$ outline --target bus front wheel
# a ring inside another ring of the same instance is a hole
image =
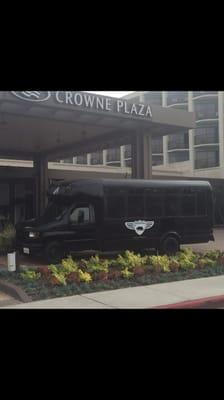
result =
[[[45,258],[47,262],[51,264],[55,264],[60,263],[63,257],[63,252],[62,252],[60,243],[56,241],[51,241],[46,244],[44,251]]]

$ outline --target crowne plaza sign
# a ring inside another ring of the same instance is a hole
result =
[[[25,101],[29,101],[39,103],[47,102],[51,99],[58,104],[70,106],[77,108],[85,109],[110,113],[117,114],[129,115],[137,117],[142,117],[148,119],[152,119],[152,114],[150,105],[145,104],[141,103],[131,103],[131,102],[121,98],[118,99],[109,97],[96,95],[83,92],[65,91],[57,91],[53,92],[45,91],[24,91],[18,92],[12,91],[13,95]]]
[[[124,99],[114,99],[110,97],[103,96],[93,95],[87,93],[77,92],[55,92],[56,100],[60,103],[64,103],[81,107],[110,112],[127,114],[152,118],[151,110],[151,106],[139,103],[138,104],[134,103],[130,103]]]

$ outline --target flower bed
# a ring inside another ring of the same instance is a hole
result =
[[[35,270],[31,268],[27,271],[14,273],[4,272],[0,272],[0,277],[19,286],[34,300],[55,297],[66,296],[97,291],[106,290],[143,285],[204,277],[224,274],[224,253],[219,251],[211,251],[204,254],[199,253],[195,253],[190,249],[185,249],[173,257],[163,256],[143,256],[127,251],[112,260],[103,259],[96,256],[80,261],[74,260],[71,256],[63,260],[60,265],[50,265],[46,267],[40,267]]]

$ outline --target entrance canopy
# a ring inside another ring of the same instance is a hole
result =
[[[91,93],[66,91],[48,92],[29,91],[17,92],[0,92],[0,158],[33,159],[39,155],[51,160],[93,152],[105,148],[115,147],[132,142],[132,138],[136,136],[152,135],[161,136],[181,132],[195,127],[194,113],[152,105],[140,103],[133,103],[128,100],[90,94]]]

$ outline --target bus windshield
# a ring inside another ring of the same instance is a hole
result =
[[[68,205],[62,203],[54,202],[50,202],[45,210],[43,215],[42,216],[42,220],[43,218],[44,222],[48,222],[57,220],[57,221],[61,219],[67,210],[68,209]]]

